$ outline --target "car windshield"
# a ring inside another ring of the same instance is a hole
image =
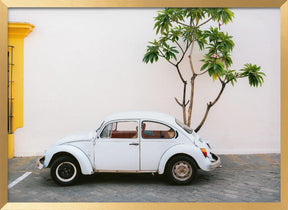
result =
[[[186,131],[187,133],[192,134],[193,130],[186,125],[181,122],[177,119],[175,119],[176,123]]]
[[[101,128],[104,123],[104,120],[98,128],[97,128],[96,132],[98,132],[100,128]]]

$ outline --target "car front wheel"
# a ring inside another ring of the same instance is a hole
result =
[[[55,182],[61,185],[65,186],[74,184],[78,179],[81,172],[80,173],[80,168],[78,162],[72,158],[68,156],[61,156],[54,161],[51,168],[51,176]]]
[[[183,185],[191,183],[196,178],[197,174],[197,166],[195,162],[192,158],[183,155],[179,155],[179,156],[172,157],[168,162],[166,168],[165,173],[169,181],[174,184],[178,184]]]

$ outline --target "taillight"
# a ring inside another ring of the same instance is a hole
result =
[[[206,156],[207,158],[207,150],[204,148],[200,148],[205,158]]]

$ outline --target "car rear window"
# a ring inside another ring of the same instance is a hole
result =
[[[141,127],[141,132],[142,138],[147,139],[170,139],[174,138],[175,134],[175,131],[170,127],[169,126],[159,122],[149,121],[143,121]]]

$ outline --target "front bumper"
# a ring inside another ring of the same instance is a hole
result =
[[[221,161],[219,156],[212,153],[211,153],[214,160],[216,160],[209,165],[209,170],[213,170],[218,167],[223,167],[221,165]]]
[[[44,166],[44,164],[45,156],[43,156],[37,161],[36,166],[38,169],[42,169]]]

